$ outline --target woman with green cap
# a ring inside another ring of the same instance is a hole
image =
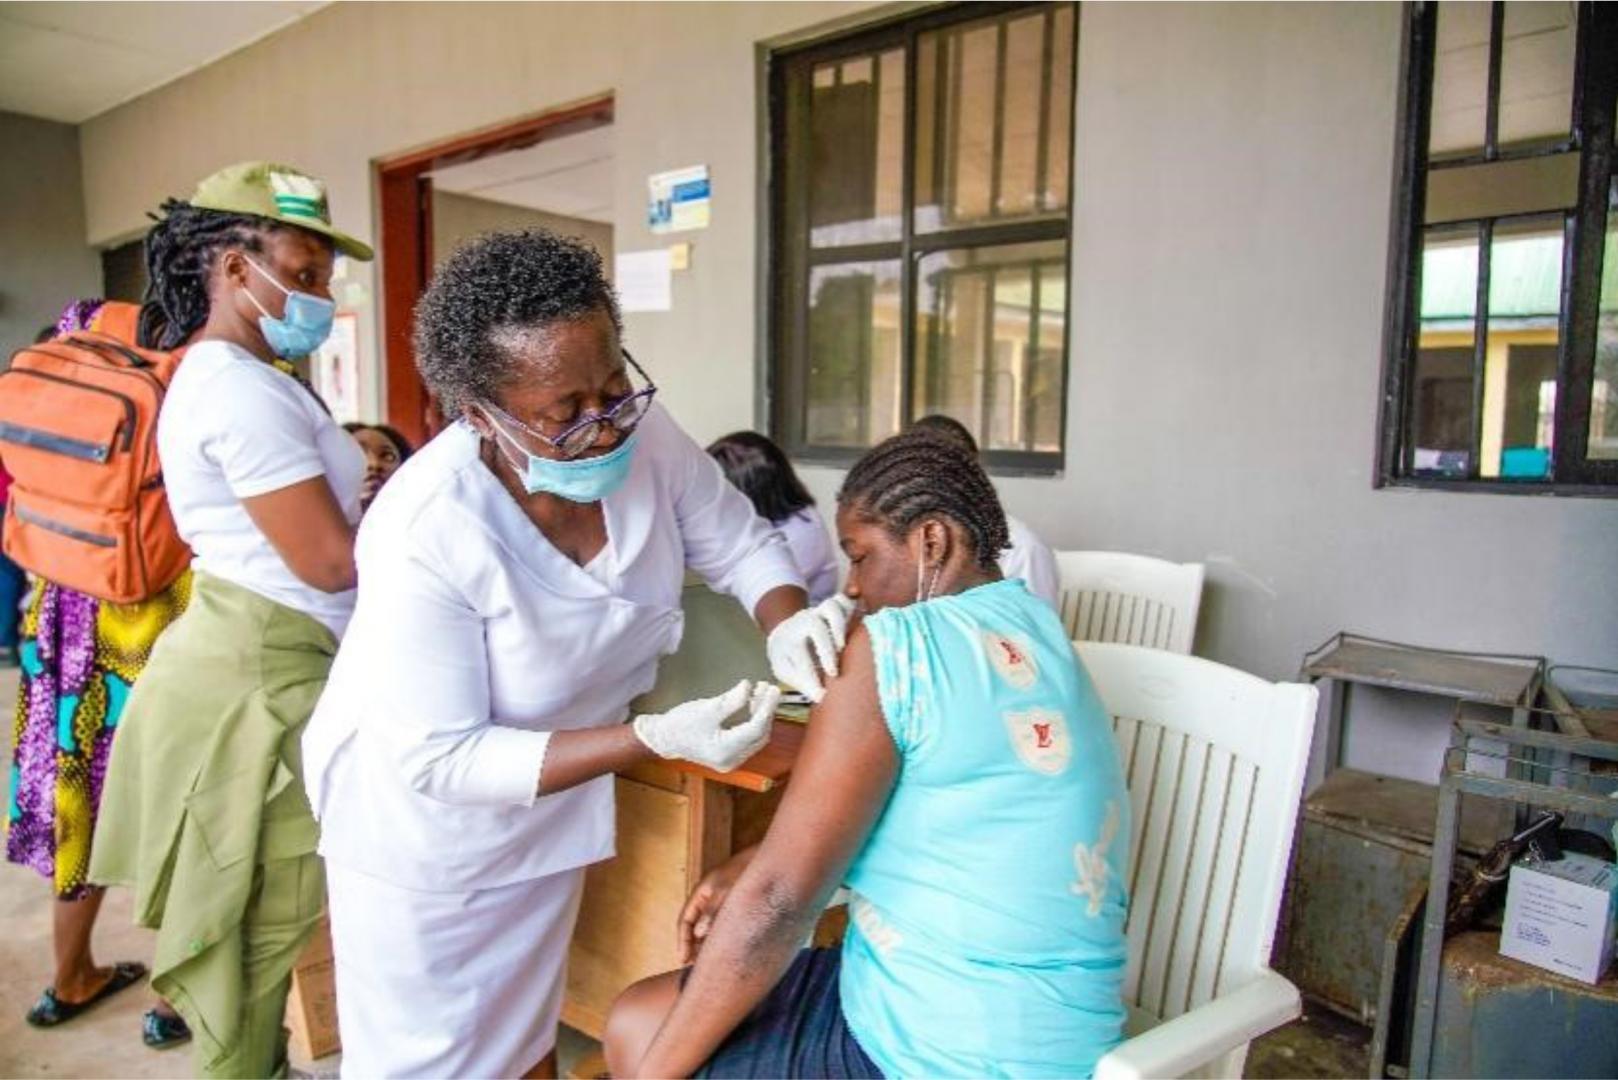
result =
[[[137,923],[158,929],[151,982],[193,1028],[198,1074],[217,1077],[279,1076],[286,1068],[282,1023],[292,964],[320,917],[325,877],[316,850],[317,831],[302,788],[299,737],[322,689],[355,600],[354,534],[365,467],[362,453],[291,364],[320,345],[332,325],[331,281],[336,254],[369,260],[371,249],[332,228],[323,183],[290,167],[256,161],[228,167],[203,181],[190,201],[169,200],[146,242],[150,281],[140,319],[141,345],[186,351],[159,416],[158,439],[169,503],[180,533],[193,550],[194,593],[185,614],[160,638],[126,709],[111,757],[90,870],[92,881],[133,887]]]

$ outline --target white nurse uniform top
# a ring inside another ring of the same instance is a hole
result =
[[[382,490],[363,522],[356,549],[360,585],[356,611],[304,740],[304,774],[328,867],[346,1074],[510,1075],[523,1073],[549,1050],[560,1005],[562,966],[584,867],[614,854],[613,779],[609,775],[543,798],[534,793],[550,732],[619,724],[633,698],[653,687],[659,658],[674,651],[682,636],[681,587],[687,566],[752,612],[761,596],[780,585],[804,585],[785,543],[662,408],[654,405],[640,426],[629,477],[604,503],[608,544],[587,571],[551,546],[479,457],[479,436],[464,424],[453,425],[411,458]]]

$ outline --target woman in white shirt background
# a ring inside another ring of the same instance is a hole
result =
[[[775,677],[819,700],[842,643],[848,608],[836,599],[810,610],[801,577],[783,541],[654,399],[655,385],[622,347],[617,303],[594,250],[542,230],[481,236],[442,263],[417,308],[415,352],[424,383],[454,422],[403,466],[368,509],[357,548],[361,588],[356,614],[304,741],[305,772],[327,866],[345,1076],[552,1076],[566,958],[586,866],[614,854],[613,772],[660,755],[730,770],[767,741],[778,691],[744,681],[720,696],[629,720],[629,703],[654,685],[659,657],[674,651],[682,634],[680,596],[686,566],[742,603],[764,630]]]
[[[169,508],[194,557],[193,597],[184,614],[163,633],[130,697],[112,750],[90,871],[93,882],[133,886],[137,922],[158,928],[152,985],[183,1014],[195,1036],[196,1066],[204,1076],[271,1076],[285,1068],[284,1011],[292,964],[321,915],[323,884],[313,821],[299,781],[298,738],[331,663],[354,602],[353,524],[358,521],[363,456],[290,362],[311,352],[329,333],[335,309],[329,291],[336,253],[369,260],[370,248],[332,229],[323,183],[286,166],[252,162],[229,167],[203,180],[189,202],[170,200],[145,242],[151,279],[139,326],[140,345],[165,351],[187,347],[158,413],[157,438]]]
[[[781,532],[806,583],[811,603],[819,603],[837,592],[838,564],[828,528],[815,506],[814,499],[795,472],[787,456],[772,440],[755,431],[738,431],[722,437],[707,448],[708,453],[718,461],[728,480],[748,497],[758,514]]]
[[[1033,594],[1060,610],[1060,578],[1053,550],[1024,522],[1007,512],[1006,517],[1010,543],[998,559],[1003,578],[1023,580]],[[976,440],[964,424],[946,414],[931,414],[915,421],[909,429],[950,441],[977,457],[980,453]]]

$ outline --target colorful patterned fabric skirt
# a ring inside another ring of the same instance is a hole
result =
[[[129,605],[114,605],[44,581],[36,586],[23,622],[20,648],[21,682],[15,717],[6,849],[7,861],[26,866],[51,879],[58,899],[71,900],[84,896],[93,833],[112,742],[123,707],[161,632],[183,612],[190,597],[192,578],[189,569],[173,585],[149,600]]]

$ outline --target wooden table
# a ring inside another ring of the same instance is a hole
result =
[[[610,1007],[617,995],[635,980],[678,967],[677,919],[685,901],[704,875],[736,851],[762,839],[805,736],[804,724],[777,718],[768,745],[736,770],[723,775],[686,762],[660,762],[640,766],[616,777],[617,817],[617,858],[590,867],[571,951],[562,1019],[568,1026],[599,1039]]]

